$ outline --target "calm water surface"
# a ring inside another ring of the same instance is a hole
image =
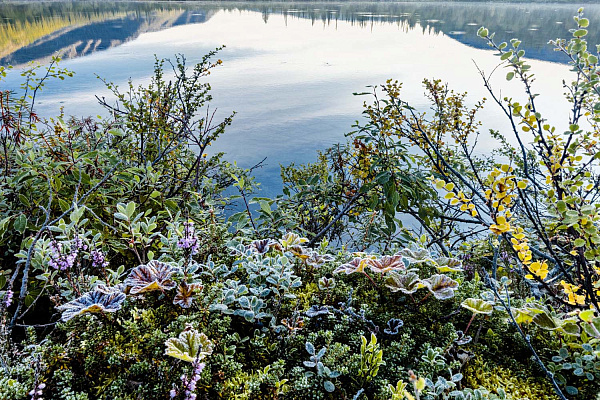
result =
[[[423,78],[440,78],[459,91],[468,91],[472,102],[486,95],[474,64],[490,72],[498,60],[475,33],[482,24],[497,32],[497,39],[521,38],[537,77],[536,85],[542,110],[561,128],[568,123],[562,96],[561,79],[569,77],[568,68],[563,59],[546,44],[548,39],[567,36],[577,5],[538,4],[458,3],[198,3],[84,3],[60,2],[56,3],[0,4],[0,64],[23,65],[30,61],[45,62],[58,51],[66,60],[61,64],[77,73],[66,82],[49,84],[38,101],[38,113],[51,117],[63,106],[67,114],[82,116],[103,113],[93,95],[109,95],[95,74],[124,87],[130,78],[141,85],[149,81],[155,56],[163,58],[182,52],[192,64],[210,50],[222,44],[228,46],[218,56],[225,62],[210,76],[217,115],[223,117],[235,110],[237,114],[232,127],[214,146],[213,151],[225,151],[228,158],[247,168],[267,156],[266,166],[257,171],[257,179],[263,183],[264,195],[275,195],[279,189],[279,164],[313,162],[317,151],[345,139],[344,135],[360,116],[365,98],[352,95],[391,78],[404,82],[404,96],[422,110],[426,108],[421,82]],[[480,116],[485,122],[484,128],[507,129],[497,108],[490,104]],[[499,70],[493,83],[503,89],[503,95],[518,95],[518,84],[504,82],[504,71]],[[600,25],[600,5],[586,4],[586,16]],[[16,89],[20,83],[18,74],[14,73],[3,84],[3,88]],[[591,25],[589,41],[600,44],[600,30]],[[490,151],[491,142],[482,139],[481,152]]]

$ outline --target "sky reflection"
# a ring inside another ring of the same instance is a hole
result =
[[[489,51],[467,46],[450,36],[418,24],[410,30],[406,23],[375,23],[368,25],[339,20],[329,24],[309,19],[291,18],[281,14],[269,14],[266,23],[264,13],[245,10],[219,10],[203,23],[177,26],[161,31],[141,34],[137,39],[107,50],[64,62],[63,66],[76,71],[76,76],[65,83],[49,85],[39,102],[39,111],[45,115],[54,115],[61,106],[67,113],[81,116],[101,113],[93,94],[107,95],[102,82],[94,77],[95,73],[124,88],[130,76],[136,85],[148,82],[155,54],[159,57],[172,57],[176,53],[185,54],[191,64],[207,52],[222,44],[228,46],[218,55],[225,63],[210,76],[214,99],[212,107],[218,107],[217,116],[222,118],[235,110],[234,123],[211,150],[227,152],[227,158],[248,168],[267,156],[266,166],[257,171],[257,179],[263,183],[266,195],[274,195],[279,189],[279,164],[299,163],[316,160],[316,151],[346,139],[344,135],[361,115],[363,101],[370,101],[369,97],[351,94],[368,90],[365,86],[380,84],[391,78],[403,82],[405,98],[421,109],[426,109],[422,85],[423,78],[439,78],[458,91],[468,91],[471,104],[486,94],[474,63],[486,71],[491,71],[499,60]],[[568,122],[561,84],[561,79],[569,76],[567,65],[538,61],[531,61],[537,80],[535,86],[542,95],[539,99],[540,110],[562,129]],[[497,107],[490,103],[480,115],[485,122],[484,130],[491,128],[504,130],[508,127]],[[518,82],[504,82],[505,71],[499,69],[493,82],[505,95],[519,97]],[[480,153],[489,152],[493,144],[485,138],[480,143]],[[18,78],[15,73],[6,81],[9,87],[17,86]]]

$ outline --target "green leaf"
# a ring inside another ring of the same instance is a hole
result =
[[[7,230],[9,221],[10,221],[11,217],[9,216],[0,221],[0,237],[2,237]]]
[[[515,73],[511,71],[512,72],[507,73],[506,78],[507,81],[511,81],[514,78],[515,74]]]
[[[559,328],[560,328],[560,326],[555,319],[546,312],[544,312],[540,314],[536,314],[533,318],[533,322],[540,327],[547,330],[555,330]]]
[[[27,218],[24,214],[20,214],[15,220],[13,224],[13,228],[18,232],[22,234],[25,231],[27,223]]]
[[[323,383],[325,384],[323,384],[326,391],[331,393],[331,392],[335,391],[335,385],[330,381],[328,380]]]
[[[126,209],[125,214],[130,218],[135,213],[136,205],[134,202],[129,202],[126,207]]]
[[[194,329],[189,329],[181,332],[178,338],[171,338],[166,341],[166,349],[165,354],[188,362],[199,361],[212,354],[213,348],[212,343],[204,333],[200,333]]]
[[[26,206],[26,207],[30,207],[30,203],[26,196],[22,195],[24,194],[20,194],[18,195],[20,202]]]
[[[578,393],[578,389],[572,386],[566,386],[566,390],[567,394],[572,395],[577,395]]]
[[[502,61],[506,60],[513,56],[513,51],[511,50],[512,51],[508,51],[502,54],[500,58]]]
[[[583,311],[582,311],[579,313],[579,317],[584,321],[590,323],[592,320],[594,316],[595,311],[591,309]]]
[[[490,315],[493,311],[493,303],[484,300],[479,298],[468,298],[462,302],[461,306],[476,314],[485,314]]]
[[[584,239],[579,238],[574,241],[574,247],[581,247],[585,246],[586,243]]]
[[[577,29],[573,34],[574,37],[583,37],[587,35],[588,33],[589,32],[585,29]]]
[[[565,321],[560,330],[564,333],[569,335],[578,336],[579,336],[580,332],[580,329],[578,325],[574,322],[569,320],[570,321]]]
[[[591,320],[591,322],[584,324],[582,324],[585,332],[591,337],[600,338],[600,317],[596,317]]]
[[[59,205],[61,209],[63,212],[69,209],[70,207],[69,203],[66,201],[62,199],[58,199]]]
[[[261,210],[270,215],[272,213],[270,204],[266,201],[264,200],[260,200],[259,203]]]

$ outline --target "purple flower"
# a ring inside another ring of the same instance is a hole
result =
[[[51,267],[58,270],[66,270],[72,268],[78,255],[79,250],[75,245],[68,254],[62,254],[62,244],[52,240],[49,247],[51,251],[50,260],[47,264]]]
[[[81,250],[87,250],[88,246],[84,243],[82,239],[77,236],[75,236],[75,238],[73,240],[72,246],[74,249]]]
[[[32,389],[28,394],[33,397],[31,397],[31,400],[41,400],[41,397],[40,397],[43,393],[43,389],[46,387],[45,383],[39,383],[41,384],[37,384],[34,389]]]
[[[94,250],[90,252],[90,258],[92,262],[92,267],[105,268],[109,265],[109,264],[104,254],[101,250]]]
[[[187,222],[183,224],[184,228],[183,236],[178,241],[177,246],[184,250],[191,251],[191,254],[197,254],[199,245],[198,239],[195,233],[194,224],[193,222]]]
[[[199,363],[197,360],[192,363],[193,370],[192,375],[190,379],[185,375],[181,375],[182,387],[183,391],[185,395],[184,400],[196,400],[196,395],[197,394],[193,393],[196,389],[197,382],[199,381],[201,373],[205,366],[205,363]],[[172,399],[177,393],[173,388],[170,393]]]
[[[12,304],[12,300],[14,293],[12,290],[8,289],[5,293],[3,300],[5,306],[8,307]]]

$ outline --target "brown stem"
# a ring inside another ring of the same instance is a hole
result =
[[[473,313],[473,314],[466,328],[465,327],[464,335],[466,335],[468,331],[470,326],[476,315],[476,313]]]

